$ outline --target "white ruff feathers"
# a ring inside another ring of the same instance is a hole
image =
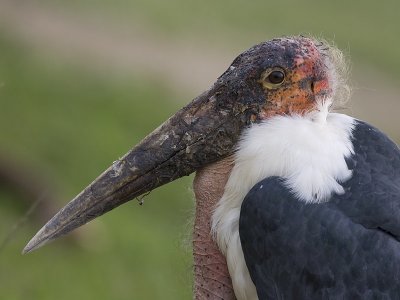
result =
[[[267,177],[274,176],[279,176],[283,178],[286,185],[300,201],[308,203],[319,203],[328,200],[333,193],[342,194],[343,190],[341,183],[349,179],[352,175],[345,162],[345,157],[349,157],[353,152],[353,147],[351,141],[352,130],[354,126],[354,119],[345,115],[327,112],[331,101],[326,101],[319,106],[317,111],[304,116],[282,116],[274,117],[260,124],[255,124],[242,135],[235,158],[235,164],[225,189],[224,195],[220,200],[212,218],[212,231],[221,250],[226,256],[229,270],[237,299],[258,299],[254,285],[251,280],[245,263],[239,236],[239,219],[241,205],[245,196],[256,183]]]

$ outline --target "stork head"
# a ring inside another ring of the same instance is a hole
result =
[[[234,153],[235,147],[243,129],[275,115],[296,114],[306,114],[321,109],[321,103],[331,104],[332,99],[342,97],[346,89],[338,90],[343,86],[339,75],[343,72],[340,52],[324,43],[303,37],[287,37],[273,40],[259,44],[240,54],[223,74],[216,81],[211,88],[193,100],[145,138],[136,146],[121,158],[117,160],[104,172],[53,217],[32,239],[25,248],[23,252],[29,252],[130,200],[178,178],[190,174],[206,165],[222,159]]]

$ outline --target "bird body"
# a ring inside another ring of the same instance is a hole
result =
[[[348,169],[352,172],[351,177],[340,183],[343,189],[340,193],[334,192],[326,201],[307,203],[301,200],[294,189],[289,188],[285,178],[281,176],[269,176],[257,183],[246,196],[242,205],[239,224],[240,237],[247,265],[256,287],[259,299],[398,299],[400,295],[400,245],[399,241],[400,227],[400,152],[397,146],[380,131],[363,122],[355,121],[351,137],[354,151],[345,158]]]
[[[237,299],[258,299],[254,282],[261,299],[324,299],[328,297],[350,299],[368,299],[374,297],[392,296],[400,294],[400,288],[396,283],[400,278],[400,250],[400,245],[396,239],[399,233],[400,219],[395,217],[400,205],[400,153],[397,146],[381,132],[369,125],[342,114],[328,113],[323,116],[297,116],[277,117],[248,129],[239,144],[234,166],[221,199],[213,216],[213,230],[220,249],[226,256]],[[373,276],[390,270],[391,280],[384,280],[383,274],[378,275],[382,278],[379,287]],[[328,277],[326,285],[320,282],[324,276]]]
[[[237,300],[274,299],[398,299],[400,295],[400,153],[399,148],[382,133],[368,124],[345,115],[332,112],[332,108],[348,99],[349,90],[346,84],[346,64],[340,51],[322,42],[303,37],[286,37],[258,44],[238,56],[212,87],[179,111],[111,166],[68,204],[35,235],[23,251],[29,252],[120,205],[161,185],[197,171],[195,190],[197,208],[195,228],[202,239],[195,240],[195,292],[206,291],[194,298],[223,299],[226,294],[232,300],[228,276],[221,270],[228,270]],[[212,237],[226,259],[226,267],[222,266],[223,260],[212,243]],[[198,249],[204,258],[198,259]],[[218,164],[228,159],[230,163],[224,164]],[[214,175],[207,177],[207,171]]]
[[[283,179],[285,187],[297,196],[299,201],[306,203],[320,203],[328,200],[333,193],[343,193],[343,189],[339,182],[345,181],[351,177],[351,172],[346,165],[345,158],[350,156],[353,151],[350,139],[354,122],[354,119],[342,114],[327,113],[327,110],[305,116],[281,116],[275,117],[263,123],[253,126],[244,132],[236,153],[234,166],[227,183],[225,187],[225,191],[213,216],[213,229],[218,245],[227,258],[227,262],[238,299],[255,299],[254,286],[247,272],[247,267],[243,256],[239,233],[239,217],[244,214],[241,209],[243,200],[254,185],[266,178],[277,176]],[[263,221],[252,218],[252,222]],[[269,189],[264,189],[266,194]]]

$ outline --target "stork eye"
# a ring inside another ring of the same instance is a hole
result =
[[[285,73],[282,69],[278,68],[273,68],[275,69],[270,69],[266,71],[262,74],[261,81],[264,87],[268,89],[274,89],[279,87],[285,80]]]
[[[281,71],[273,71],[268,75],[268,79],[271,83],[275,84],[279,84],[282,83],[285,77],[285,74]]]

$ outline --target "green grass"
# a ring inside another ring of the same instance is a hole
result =
[[[167,36],[202,40],[211,47],[215,44],[223,45],[228,44],[243,50],[256,43],[274,37],[284,35],[295,35],[301,33],[316,35],[336,42],[340,48],[348,51],[353,60],[370,64],[389,72],[399,80],[400,61],[398,55],[400,48],[400,21],[398,14],[400,7],[400,2],[395,0],[383,1],[318,1],[314,0],[298,1],[291,0],[281,1],[267,1],[263,0],[247,1],[242,0],[222,1],[193,1],[175,0],[167,1],[155,0],[143,1],[121,0],[112,1],[100,0],[85,1],[77,0],[70,1],[60,0],[54,1],[42,0],[41,2],[62,6],[76,12],[85,13],[99,13],[107,18],[130,23],[134,26],[138,24],[143,24]]]
[[[58,208],[76,194],[102,171],[177,109],[173,95],[158,82],[144,82],[133,78],[123,81],[96,74],[76,66],[50,65],[44,60],[33,58],[25,47],[0,34],[0,143],[2,151],[36,166],[38,174],[45,173],[59,185],[63,199],[56,199]],[[0,253],[0,299],[179,299],[190,298],[191,288],[191,255],[183,245],[183,236],[188,232],[187,225],[193,203],[188,187],[190,179],[186,178],[151,193],[142,208],[133,201],[84,227],[74,239],[64,239],[26,256],[19,255],[23,246],[39,228],[39,224],[30,223],[19,230],[14,238]],[[9,191],[0,190],[0,242],[21,217],[19,206],[11,204],[20,200]]]

